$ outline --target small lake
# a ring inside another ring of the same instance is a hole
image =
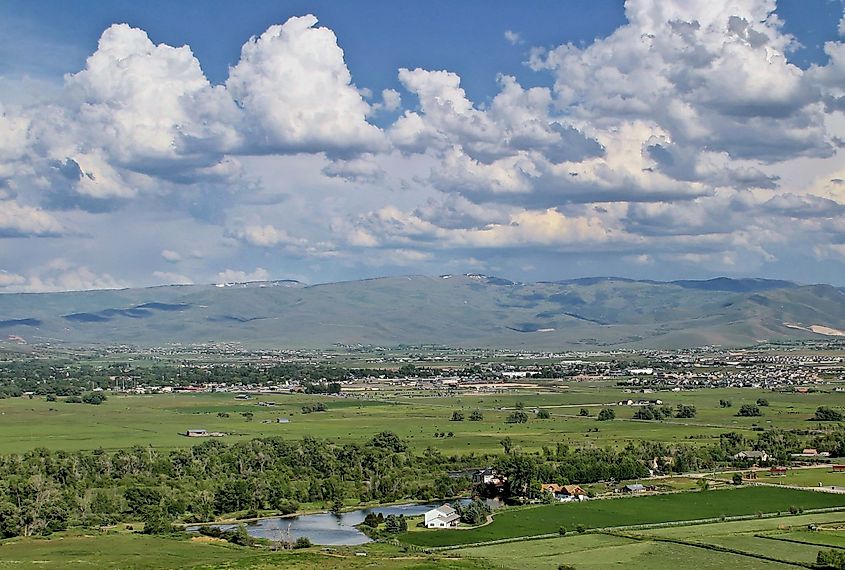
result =
[[[245,524],[248,534],[256,538],[261,538],[277,541],[289,532],[290,538],[294,540],[302,536],[307,537],[312,543],[322,545],[358,545],[367,543],[372,540],[354,526],[361,524],[369,513],[380,513],[385,517],[392,514],[397,516],[401,514],[407,517],[419,516],[442,503],[435,504],[410,504],[365,508],[338,514],[322,513],[285,517],[272,517]],[[214,526],[223,530],[228,530],[238,527],[237,523],[226,525],[191,525],[186,528],[187,532],[196,532],[200,526]],[[495,509],[499,504],[488,501]]]

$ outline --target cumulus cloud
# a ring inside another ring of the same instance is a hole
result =
[[[84,265],[78,265],[63,258],[56,258],[44,265],[34,268],[27,276],[16,275],[12,277],[13,282],[6,285],[10,290],[26,292],[48,292],[73,290],[75,291],[101,289],[118,289],[128,287],[125,282],[106,273],[98,273]]]
[[[182,256],[179,252],[167,249],[161,251],[161,257],[165,259],[165,261],[172,263],[176,263],[183,260]]]
[[[332,154],[353,154],[380,149],[384,144],[382,132],[365,120],[370,111],[369,106],[355,87],[335,35],[329,28],[317,27],[317,17],[308,16],[290,18],[285,24],[272,26],[260,36],[249,41],[242,48],[240,61],[231,69],[226,88],[245,113],[254,135],[250,139],[254,149],[266,152],[326,152]]]
[[[20,275],[2,270],[0,270],[0,288],[4,288],[22,285],[26,282],[26,278]]]
[[[52,236],[59,236],[65,231],[61,223],[51,214],[40,209],[20,204],[13,200],[0,200],[0,237]]]
[[[195,282],[189,277],[177,273],[169,272],[155,271],[152,275],[156,280],[162,284],[190,285]]]
[[[257,267],[254,271],[250,272],[239,270],[227,269],[216,274],[216,284],[239,283],[261,281],[265,281],[269,279],[269,273],[265,268]]]
[[[785,31],[773,0],[628,0],[625,26],[587,44],[532,49],[528,64],[537,72],[529,88],[503,69],[494,92],[473,102],[453,70],[419,68],[394,70],[404,93],[389,88],[377,93],[355,83],[336,35],[311,16],[294,17],[248,40],[223,84],[210,83],[190,47],[159,44],[142,30],[118,23],[107,28],[81,70],[72,70],[48,97],[0,99],[0,238],[73,236],[91,261],[70,260],[56,250],[40,253],[38,262],[61,255],[64,265],[29,267],[23,253],[0,274],[0,288],[33,290],[119,286],[123,283],[96,267],[99,252],[127,246],[117,222],[143,210],[157,223],[190,218],[204,228],[203,256],[170,235],[145,246],[146,257],[176,265],[192,275],[208,275],[236,263],[256,271],[226,269],[216,276],[222,282],[264,279],[289,260],[335,275],[359,266],[439,268],[464,259],[493,269],[492,257],[508,251],[537,257],[512,268],[553,266],[542,261],[561,253],[590,260],[595,252],[613,253],[618,263],[655,268],[701,263],[738,269],[772,261],[786,243],[838,263],[845,236],[845,177],[838,154],[845,143],[845,42],[831,41],[824,46],[829,60],[802,69],[789,60],[797,41]],[[163,282],[188,282],[186,275],[146,267],[137,275]],[[514,46],[525,41],[510,29],[504,38]],[[17,240],[43,244],[61,240]]]

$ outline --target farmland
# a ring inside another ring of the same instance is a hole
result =
[[[594,417],[602,404],[613,404],[626,396],[624,392],[606,382],[582,382],[564,389],[508,393],[428,397],[389,393],[345,398],[298,394],[261,396],[252,401],[236,401],[232,394],[211,393],[146,395],[112,395],[99,407],[46,401],[43,397],[0,399],[0,453],[21,452],[38,447],[60,450],[116,449],[139,445],[168,449],[191,446],[197,443],[178,434],[196,428],[233,433],[226,441],[272,436],[299,438],[305,435],[328,438],[338,442],[358,442],[388,427],[418,450],[433,446],[448,454],[495,453],[501,450],[499,442],[506,435],[525,451],[535,451],[562,441],[573,446],[623,446],[630,441],[650,441],[699,443],[718,440],[719,434],[729,431],[752,433],[757,426],[802,429],[812,425],[808,420],[818,405],[845,405],[845,393],[806,394],[765,392],[760,390],[720,389],[654,393],[668,406],[693,405],[698,411],[695,418],[658,421],[635,421],[630,418],[637,407],[615,407],[617,420],[597,423]],[[519,424],[505,424],[506,415],[519,401],[527,407],[542,407],[550,412],[551,418]],[[738,406],[764,396],[771,402],[762,417],[742,418],[735,415]],[[483,422],[449,422],[453,409],[468,412],[477,409],[483,411]],[[326,413],[302,414],[301,407],[323,401],[329,409]],[[734,408],[719,408],[719,399],[732,399]],[[261,423],[279,417],[289,418],[289,424]],[[275,402],[275,407],[259,407],[256,400]],[[592,414],[587,418],[578,415],[582,406]],[[435,433],[453,432],[453,437],[435,437]],[[243,413],[253,413],[253,421],[244,421]]]
[[[328,394],[252,392],[248,400],[238,396],[242,388],[146,394],[105,391],[107,398],[98,405],[70,402],[67,395],[28,394],[0,399],[0,455],[28,454],[21,460],[33,470],[52,463],[79,474],[80,500],[71,491],[63,494],[68,524],[46,538],[18,537],[0,541],[0,569],[50,566],[119,568],[127,558],[139,558],[138,568],[204,568],[337,567],[432,568],[555,567],[564,562],[579,568],[602,568],[625,563],[661,569],[688,558],[704,568],[744,567],[775,568],[812,563],[821,548],[839,546],[837,530],[810,533],[791,515],[773,527],[770,522],[792,510],[845,509],[845,495],[765,486],[729,486],[731,471],[713,472],[730,463],[736,449],[747,449],[770,428],[793,431],[791,452],[825,434],[835,434],[839,425],[811,420],[818,406],[845,409],[845,393],[833,390],[838,384],[819,384],[811,393],[742,388],[649,389],[647,397],[608,378],[584,379],[532,379],[533,387],[501,385],[489,391],[427,386],[407,380],[381,382],[376,392],[367,388]],[[441,501],[473,491],[466,477],[452,488],[447,473],[491,465],[501,468],[520,456],[535,469],[535,483],[567,479],[602,497],[582,503],[515,506],[498,511],[488,525],[458,531],[421,529],[413,518],[408,532],[389,536],[399,543],[372,543],[361,547],[273,552],[267,548],[245,548],[214,539],[193,540],[179,534],[150,536],[124,530],[168,509],[168,523],[272,516],[287,508],[305,512],[405,501]],[[781,479],[762,472],[758,482],[800,486],[837,485],[845,476],[825,468],[792,469]],[[618,405],[628,399],[653,399],[663,410],[694,406],[693,418],[664,414],[662,420],[635,420],[639,405]],[[677,493],[612,498],[623,478]],[[661,478],[649,479],[645,464],[661,454],[685,461],[684,467],[661,465]],[[223,438],[191,438],[180,435],[190,428],[226,433]],[[738,417],[738,408],[765,400],[760,417]],[[128,502],[140,492],[153,493],[153,510]],[[766,513],[762,520],[698,524],[702,520],[755,516]],[[22,534],[25,517],[8,502],[0,504],[21,521],[13,531]],[[845,521],[845,513],[814,514],[813,521]],[[607,467],[632,463],[639,469],[608,475]],[[721,447],[726,432],[739,441],[728,453]],[[524,424],[506,421],[516,410],[528,412]],[[602,409],[615,411],[614,420],[597,421]],[[710,478],[712,490],[699,491],[700,477]],[[563,526],[566,537],[525,540],[530,537],[556,536]],[[6,468],[20,481],[20,471],[9,461]],[[53,480],[50,494],[65,491]],[[643,528],[663,524],[682,525],[678,528]],[[398,439],[380,439],[384,432],[392,432]],[[575,463],[588,470],[566,471]],[[91,466],[102,462],[106,474]],[[392,464],[389,472],[374,466]],[[504,540],[507,544],[479,545]]]
[[[403,537],[405,542],[426,547],[449,546],[556,533],[561,526],[571,532],[578,526],[589,529],[750,515],[757,513],[770,513],[787,512],[792,505],[806,510],[845,506],[845,495],[841,495],[768,487],[749,487],[731,490],[696,492],[592,501],[584,503],[538,506],[509,510],[497,515],[491,524],[472,530],[447,531],[413,530]]]
[[[810,565],[815,562],[818,551],[824,547],[841,545],[845,534],[837,530],[824,530],[842,524],[845,513],[835,512],[768,518],[620,532],[578,534],[557,538],[464,548],[454,551],[466,558],[489,561],[500,568],[555,568],[564,563],[579,569],[600,569],[616,567],[621,564],[658,570],[676,568],[679,560],[695,561],[695,567],[712,569],[737,567],[775,570]],[[808,531],[807,526],[815,524],[822,530]]]

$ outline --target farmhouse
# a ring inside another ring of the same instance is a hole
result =
[[[503,487],[506,477],[501,474],[495,469],[488,467],[489,468],[480,469],[473,473],[472,478],[474,485],[492,485],[498,487]]]
[[[439,507],[426,512],[424,515],[424,524],[426,528],[456,528],[461,517],[452,506],[447,503]]]
[[[747,460],[751,460],[755,462],[766,462],[769,458],[768,454],[764,451],[750,450],[742,451],[734,455],[732,459]]]
[[[190,437],[222,437],[227,434],[220,432],[210,432],[206,430],[202,429],[188,429],[183,435]]]
[[[549,484],[542,484],[540,489],[544,492],[549,492],[553,494],[555,499],[562,502],[575,501],[582,501],[587,499],[587,493],[580,486],[574,485],[560,485],[551,483]]]
[[[620,491],[624,493],[638,493],[643,492],[647,490],[645,486],[641,484],[628,484],[622,487],[621,487]]]

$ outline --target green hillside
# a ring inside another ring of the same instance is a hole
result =
[[[405,276],[306,286],[293,282],[270,282],[220,286],[206,285],[38,294],[0,294],[0,335],[35,343],[164,345],[169,343],[238,342],[251,346],[323,347],[338,343],[384,345],[433,343],[456,346],[528,347],[553,349],[666,347],[670,348],[706,345],[748,345],[768,340],[823,338],[845,328],[845,293],[829,285],[800,286],[782,281],[717,279],[709,281],[658,282],[605,278],[539,283],[520,283],[479,275],[434,276]]]

